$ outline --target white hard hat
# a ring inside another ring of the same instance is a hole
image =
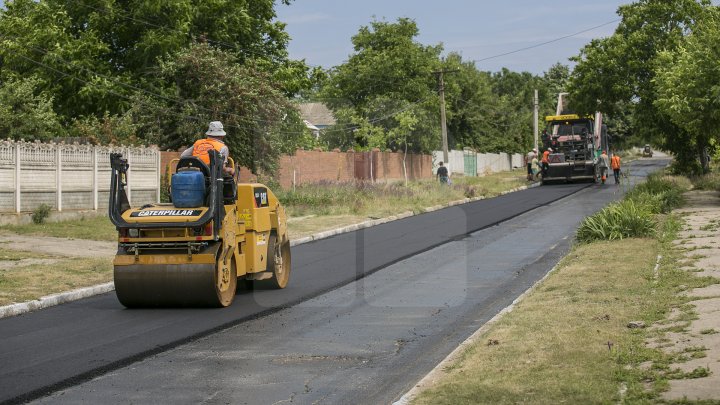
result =
[[[552,148],[548,148],[548,151],[553,152],[553,149]]]
[[[207,130],[206,135],[211,136],[217,136],[221,137],[226,135],[226,133],[223,129],[223,124],[219,121],[212,121],[214,122],[210,122],[208,132]]]

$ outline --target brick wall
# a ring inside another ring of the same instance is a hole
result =
[[[400,180],[404,179],[402,164],[404,154],[378,151],[368,152],[311,151],[299,150],[293,155],[283,155],[280,159],[277,180],[283,188],[290,188],[294,184],[298,185],[315,183],[323,181],[337,181],[342,182],[354,180],[368,180],[372,178],[383,182]],[[407,170],[409,179],[432,178],[432,155],[416,155],[408,154],[406,161]],[[255,181],[255,177],[247,168],[240,168],[239,175],[240,181],[245,182]],[[179,156],[179,152],[162,152],[162,164],[163,170],[172,159]]]

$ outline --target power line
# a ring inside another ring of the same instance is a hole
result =
[[[572,34],[567,35],[547,41],[537,44],[525,47],[511,51],[495,55],[479,59],[472,60],[472,62],[480,62],[501,57],[540,47],[549,44],[556,42],[582,34],[614,23],[618,22],[622,19],[618,19],[620,18],[589,28]]]

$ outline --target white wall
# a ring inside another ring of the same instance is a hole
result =
[[[509,171],[515,168],[524,167],[523,154],[493,153],[476,153],[477,163],[477,174],[480,175],[504,171]],[[464,174],[464,151],[451,150],[448,155],[449,157],[449,171],[453,174]],[[443,158],[443,151],[433,151],[433,173],[437,171],[438,164]]]
[[[107,209],[111,172],[109,158],[111,152],[118,152],[129,158],[130,170],[128,177],[132,205],[140,205],[158,201],[159,195],[160,154],[156,148],[123,147],[105,147],[86,145],[45,144],[37,142],[30,142],[5,140],[0,142],[0,212],[15,212],[32,211],[42,204],[48,205],[55,210],[78,210]]]

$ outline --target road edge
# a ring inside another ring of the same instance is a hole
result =
[[[36,300],[0,306],[0,319],[16,316],[62,304],[114,291],[114,282],[102,284],[50,295],[42,297]],[[461,205],[485,199],[487,198],[482,196],[448,202],[444,204],[428,207],[417,213],[409,211],[383,218],[363,222],[321,232],[305,237],[289,241],[291,247],[296,246],[367,228],[395,221],[454,206]],[[504,195],[540,186],[538,182],[528,185],[501,192],[498,196]]]

